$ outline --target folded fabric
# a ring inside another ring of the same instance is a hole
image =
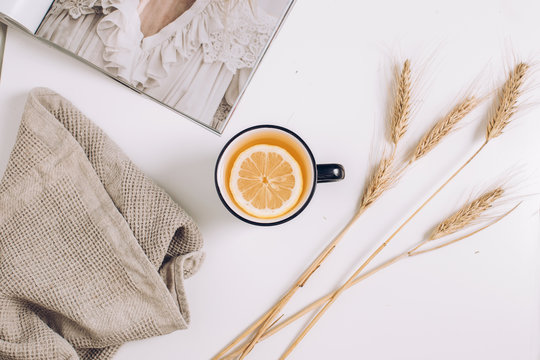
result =
[[[183,284],[184,280],[196,272],[203,259],[201,235],[192,219],[160,188],[143,174],[104,133],[68,101],[49,89],[40,88],[30,91],[15,145],[0,185],[0,359],[110,359],[121,344],[186,328],[189,322],[189,311]]]

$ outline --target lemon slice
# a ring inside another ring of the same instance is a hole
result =
[[[233,198],[241,209],[249,214],[258,218],[272,218],[280,216],[286,213],[296,205],[302,193],[303,183],[301,168],[298,163],[285,149],[274,145],[260,144],[246,149],[238,155],[232,167],[229,185]]]

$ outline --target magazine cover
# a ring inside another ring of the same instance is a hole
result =
[[[36,29],[24,23],[29,15],[24,13],[40,7],[33,3],[23,12],[21,4],[30,0],[6,0],[12,7],[5,3],[0,11],[12,21],[21,25],[40,38],[48,41],[80,57],[121,82],[195,121],[219,133],[223,131],[238,101],[269,44],[295,0],[51,0]],[[33,13],[32,18],[40,17]]]

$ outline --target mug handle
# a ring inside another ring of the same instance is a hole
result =
[[[317,164],[317,183],[323,183],[334,182],[342,180],[345,178],[345,171],[344,167],[340,164]]]

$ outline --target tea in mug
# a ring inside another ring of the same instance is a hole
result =
[[[297,208],[307,197],[311,190],[313,179],[312,161],[298,140],[287,134],[270,129],[264,129],[264,131],[255,132],[241,139],[233,154],[228,157],[225,167],[225,183],[230,197],[236,206],[247,214],[259,219],[272,219],[284,216]]]

